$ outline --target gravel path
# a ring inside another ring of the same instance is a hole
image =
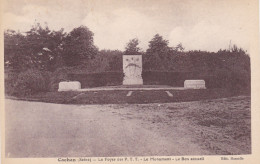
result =
[[[117,105],[67,105],[20,101],[12,100],[6,100],[6,155],[9,157],[50,157],[73,156],[148,156],[161,155],[208,154],[208,152],[199,148],[199,146],[192,141],[192,134],[190,134],[188,129],[182,129],[178,122],[173,121],[163,128],[158,128],[160,123],[154,124],[146,120],[140,120],[138,117],[138,108],[132,110],[130,105],[124,109]],[[150,117],[154,117],[151,113]]]
[[[239,97],[214,100],[196,101],[192,102],[153,104],[134,104],[98,105],[70,105],[20,101],[6,99],[6,118],[6,157],[76,157],[80,156],[89,157],[100,156],[104,157],[109,156],[159,156],[192,155],[232,154],[245,154],[250,153],[250,131],[248,138],[246,135],[250,129],[250,117],[240,123],[233,120],[241,120],[245,118],[245,114],[250,116],[250,98],[246,97]],[[213,119],[215,115],[224,121],[232,121],[220,126],[216,125],[212,126],[204,123],[200,125],[200,121],[207,121],[207,118]],[[213,113],[217,111],[229,113],[223,116]],[[203,120],[202,114],[208,117]],[[232,119],[228,118],[230,113]],[[233,127],[239,127],[237,130]],[[246,120],[249,124],[245,124]],[[234,115],[230,112],[235,112]]]

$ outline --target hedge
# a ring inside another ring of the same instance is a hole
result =
[[[59,82],[64,81],[80,81],[82,88],[96,87],[103,86],[111,86],[122,85],[124,75],[122,71],[112,72],[84,73],[74,74],[76,73],[67,73],[63,69],[54,71],[53,73],[43,71],[35,70],[29,70],[25,72],[19,74],[13,74],[9,73],[5,80],[5,92],[9,95],[24,95],[33,94],[39,92],[53,91],[57,91]],[[225,88],[230,89],[233,91],[245,91],[250,92],[251,87],[250,83],[251,83],[250,75],[246,72],[231,72],[233,71],[212,72],[212,74],[207,74],[199,72],[177,72],[155,71],[143,71],[142,74],[144,85],[169,85],[175,87],[184,87],[184,81],[190,79],[204,79],[206,83],[206,87],[209,89],[214,88]]]
[[[174,72],[152,71],[143,71],[142,74],[144,85],[169,85],[175,87],[184,87],[184,81],[187,80],[197,79],[201,79],[205,80],[207,88],[217,88],[240,89],[250,89],[250,76],[245,73],[225,72],[213,73],[210,75],[201,74],[200,72]],[[122,85],[123,78],[124,74],[121,72],[103,72],[101,73],[97,73],[75,74],[68,74],[68,78],[72,81],[77,81],[81,82],[82,88],[91,87],[105,86]]]
[[[78,81],[81,83],[81,87],[83,88],[90,87],[107,86],[120,85],[122,85],[123,77],[123,73],[121,72],[103,72],[99,73],[95,73],[77,74],[68,74],[68,76],[69,80],[74,81]]]

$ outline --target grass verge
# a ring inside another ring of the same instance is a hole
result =
[[[162,90],[158,91],[133,91],[133,94],[130,96],[126,96],[129,91],[97,91],[77,92],[73,91],[63,92],[46,92],[38,93],[33,95],[21,97],[16,97],[16,98],[29,101],[36,101],[53,103],[66,104],[123,104],[127,103],[131,104],[156,103],[181,102],[195,101],[202,100],[229,97],[240,95],[248,95],[248,93],[235,93],[225,89],[198,89],[196,90],[170,90],[173,96],[169,97],[166,92]]]

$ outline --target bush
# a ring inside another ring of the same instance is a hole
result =
[[[13,94],[16,95],[20,96],[29,95],[40,92],[45,92],[50,90],[50,74],[51,73],[37,70],[34,70],[30,69],[25,72],[21,72],[18,76],[17,80],[14,86],[14,90]]]
[[[218,72],[214,74],[203,74],[199,72],[175,72],[155,71],[143,71],[142,74],[143,80],[145,85],[168,85],[176,87],[183,87],[184,85],[184,81],[187,80],[197,79],[201,79],[205,80],[206,86],[206,88],[210,89],[215,88],[224,88],[229,89],[232,91],[250,90],[250,75],[246,72],[238,72],[240,73],[224,71],[226,72]]]
[[[5,94],[10,95],[12,95],[14,91],[14,87],[18,77],[18,73],[10,71],[6,71],[5,74],[5,81],[4,79],[5,87]]]
[[[58,90],[58,86],[59,82],[64,81],[69,81],[68,74],[69,70],[66,68],[60,68],[58,69],[54,72],[51,74],[50,81],[50,90],[52,91],[56,91]]]
[[[99,72],[101,73],[97,73],[75,74],[69,74],[69,79],[73,81],[79,81],[81,84],[82,88],[87,87],[92,87],[105,86],[122,85],[123,77],[123,72]]]
[[[88,87],[109,86],[118,85],[122,85],[123,77],[123,72],[96,72],[92,73],[88,72],[88,70],[83,68],[81,69],[74,67],[65,67],[57,69],[55,72],[52,73],[50,80],[50,87],[51,91],[57,91],[59,82],[64,81],[78,81],[81,83],[81,87],[83,88]]]

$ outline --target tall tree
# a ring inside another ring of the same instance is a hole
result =
[[[163,70],[167,69],[165,63],[169,61],[168,60],[169,56],[173,53],[173,49],[172,48],[168,46],[169,42],[168,40],[163,39],[163,37],[158,34],[157,33],[149,43],[149,46],[147,50],[146,51],[146,59],[144,63],[144,68],[148,70]]]
[[[48,28],[47,24],[44,28],[38,23],[37,25],[33,27],[30,31],[27,32],[27,46],[29,46],[28,50],[30,51],[32,63],[38,66],[38,68],[46,70],[53,70],[58,57],[59,57],[62,52],[62,47],[63,41],[66,36],[62,29],[58,31],[52,31]]]
[[[29,68],[34,68],[46,70],[50,70],[54,69],[55,61],[59,49],[62,44],[62,41],[65,35],[62,29],[59,31],[53,31],[49,30],[48,26],[42,27],[38,22],[27,32],[24,34],[10,30],[5,31],[4,37],[5,37],[4,43],[5,51],[5,60],[6,66],[11,67],[19,72],[25,70]]]
[[[64,54],[63,58],[66,65],[69,66],[74,66],[80,64],[85,60],[94,58],[95,56],[98,52],[98,48],[94,45],[93,38],[94,34],[85,26],[81,26],[77,28],[74,28],[68,35],[65,40],[64,47]]]
[[[183,52],[185,48],[183,47],[182,43],[180,43],[175,47],[175,51],[178,51]]]
[[[124,54],[127,55],[131,55],[140,54],[140,50],[142,50],[138,47],[139,43],[139,40],[136,38],[132,39],[127,43],[127,44],[125,48],[125,50]]]
[[[149,43],[149,47],[146,52],[149,55],[158,55],[159,57],[163,57],[167,55],[171,50],[172,52],[172,48],[168,46],[169,42],[168,40],[163,39],[163,37],[158,34],[157,33]]]
[[[7,30],[5,31],[4,32],[4,56],[5,68],[11,68],[17,71],[21,71],[28,61],[26,58],[25,53],[26,55],[26,49],[24,48],[25,36],[18,32],[16,32],[13,30]]]

